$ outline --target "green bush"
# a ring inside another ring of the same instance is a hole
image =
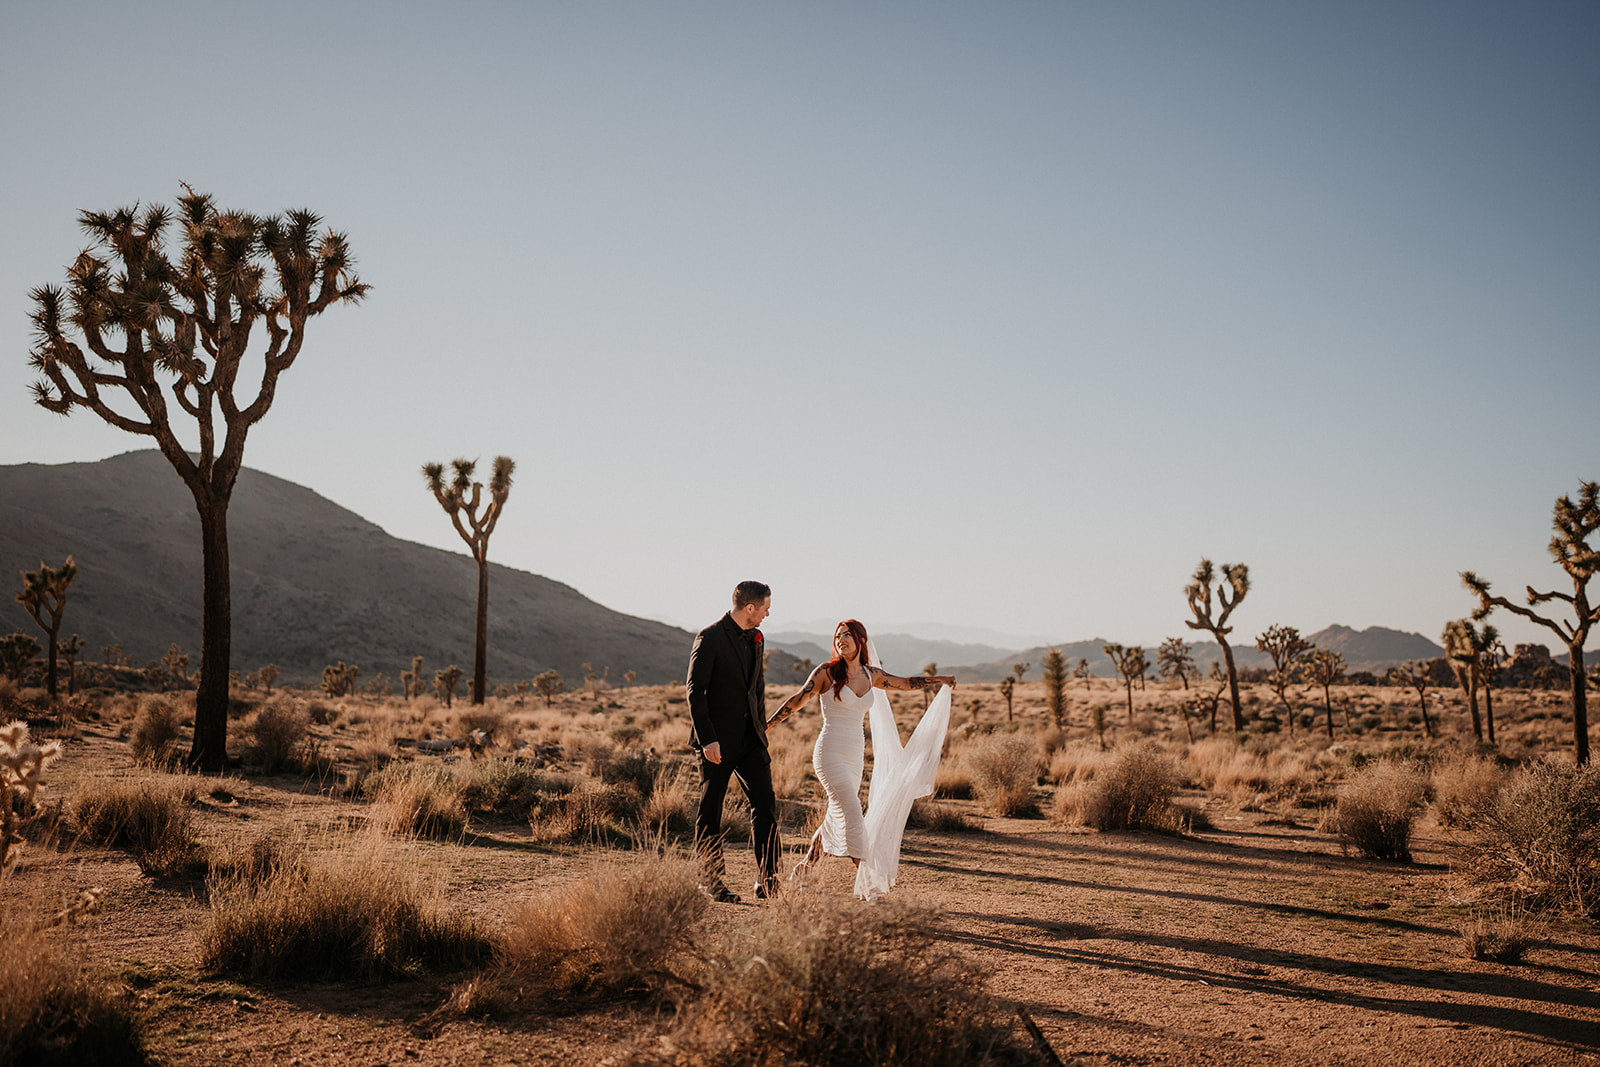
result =
[[[1496,801],[1477,821],[1478,845],[1468,850],[1464,871],[1476,882],[1496,885],[1526,908],[1568,910],[1600,919],[1600,769],[1591,763],[1582,767],[1560,766],[1547,762],[1534,765],[1507,785]]]

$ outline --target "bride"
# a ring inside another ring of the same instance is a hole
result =
[[[863,624],[851,618],[839,624],[833,637],[834,658],[816,668],[805,684],[767,720],[769,729],[805,706],[814,695],[820,695],[823,723],[813,751],[813,768],[827,795],[827,810],[805,857],[794,867],[794,881],[815,867],[824,854],[851,857],[857,865],[855,895],[867,900],[883,894],[895,883],[900,842],[913,799],[931,793],[949,716],[954,676],[897,677],[881,670]],[[904,747],[884,690],[917,690],[943,686]],[[859,797],[864,768],[865,742],[861,721],[870,712],[875,764],[865,816]]]

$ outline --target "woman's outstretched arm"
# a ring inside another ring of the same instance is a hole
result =
[[[870,669],[873,685],[886,690],[923,690],[941,685],[956,686],[955,676],[920,675],[909,677],[893,676],[875,666]]]
[[[766,724],[769,729],[782,721],[807,704],[814,696],[819,695],[822,690],[826,673],[823,666],[818,666],[812,673],[803,687],[793,695],[768,719]]]

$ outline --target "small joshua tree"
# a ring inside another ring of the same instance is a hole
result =
[[[1500,639],[1498,631],[1493,625],[1486,623],[1478,633],[1476,665],[1485,703],[1485,723],[1489,744],[1496,744],[1493,693],[1507,659],[1504,645]]]
[[[348,665],[341,660],[334,665],[324,666],[321,683],[324,693],[331,697],[340,697],[350,695],[355,692],[360,671],[357,665]]]
[[[1184,622],[1191,629],[1209,631],[1217,641],[1222,651],[1228,679],[1235,733],[1242,732],[1244,727],[1238,688],[1237,673],[1231,649],[1225,636],[1233,631],[1227,621],[1232,612],[1245,597],[1250,589],[1248,567],[1244,564],[1224,564],[1222,568],[1222,582],[1217,585],[1216,600],[1221,609],[1220,614],[1213,618],[1213,566],[1208,559],[1202,558],[1186,590],[1188,604],[1195,618]]]
[[[1393,676],[1402,684],[1414,689],[1417,693],[1425,734],[1431,740],[1434,736],[1434,730],[1428,714],[1426,696],[1432,682],[1430,665],[1425,661],[1411,660],[1394,669]]]
[[[402,670],[400,674],[404,698],[408,701],[424,694],[426,687],[423,670],[424,656],[414,656],[412,662],[410,670]]]
[[[29,361],[41,376],[34,386],[35,402],[59,415],[84,407],[121,431],[151,437],[190,491],[196,505],[202,544],[202,646],[190,762],[204,771],[219,772],[225,761],[231,651],[231,583],[227,515],[249,432],[271,408],[280,376],[300,357],[308,322],[338,302],[358,302],[369,289],[355,277],[345,235],[318,230],[322,220],[306,209],[271,217],[217,209],[210,196],[186,188],[175,212],[159,205],[80,213],[78,220],[93,242],[68,269],[65,289],[45,285],[31,291],[35,340]],[[166,235],[175,222],[183,243],[170,257]]]
[[[1185,692],[1189,687],[1189,679],[1194,666],[1191,654],[1191,646],[1180,638],[1171,637],[1164,640],[1158,649],[1157,655],[1158,675],[1164,678],[1176,678],[1182,682]]]
[[[536,676],[533,680],[533,685],[545,699],[547,708],[551,706],[554,696],[563,691],[564,682],[558,672],[553,669],[549,669]]]
[[[1330,687],[1343,673],[1345,665],[1342,655],[1329,649],[1313,648],[1306,660],[1306,676],[1315,684],[1319,685],[1324,691],[1327,735],[1331,741],[1334,735]]]
[[[1012,672],[1018,683],[1022,682],[1026,674],[1031,668],[1032,663],[1025,661],[1020,661],[1012,665]]]
[[[58,636],[68,587],[76,576],[78,570],[70,554],[59,568],[53,568],[42,562],[38,571],[22,572],[24,587],[15,597],[47,637],[46,687],[49,696],[53,698],[57,695]]]
[[[632,670],[630,670],[625,672],[623,676],[625,684],[625,688],[631,688],[635,682],[638,674]]]
[[[256,673],[267,694],[271,694],[272,688],[280,673],[280,667],[275,664],[269,664],[260,668]]]
[[[160,658],[160,664],[174,686],[179,685],[187,685],[190,681],[188,671],[189,657],[181,649],[177,643],[173,642],[166,653]]]
[[[1013,709],[1014,693],[1016,680],[1013,676],[1008,674],[1003,679],[999,686],[1000,691],[1007,704],[1007,716],[1008,722],[1014,721]]]
[[[1584,648],[1590,628],[1600,620],[1600,604],[1590,606],[1586,585],[1600,567],[1600,551],[1588,543],[1600,526],[1600,486],[1594,481],[1581,482],[1577,502],[1564,494],[1556,500],[1553,516],[1554,534],[1548,546],[1552,558],[1569,576],[1573,585],[1573,593],[1537,592],[1530,586],[1525,587],[1528,607],[1514,604],[1506,598],[1490,594],[1490,583],[1471,572],[1463,572],[1461,578],[1467,589],[1479,598],[1479,607],[1472,616],[1483,621],[1497,606],[1542,625],[1560,637],[1568,647],[1571,697],[1576,763],[1581,766],[1589,761],[1589,751]],[[1555,599],[1572,607],[1573,621],[1558,620],[1539,614],[1531,609]]]
[[[485,506],[482,500],[483,483],[472,480],[477,461],[462,459],[453,460],[454,477],[447,487],[445,481],[443,464],[427,463],[422,469],[427,485],[451,519],[456,531],[467,544],[478,569],[475,649],[472,703],[483,704],[486,697],[486,662],[488,611],[488,543],[509,494],[515,463],[507,456],[497,456],[494,461],[489,486],[490,499]]]
[[[1142,646],[1125,647],[1115,643],[1103,645],[1103,650],[1124,680],[1129,724],[1133,724],[1133,712],[1132,689],[1134,681],[1141,678],[1148,669],[1149,664]]]
[[[29,635],[18,631],[0,638],[0,670],[8,679],[19,680],[27,669],[29,664],[40,655],[41,649],[36,639]]]
[[[59,649],[62,659],[66,662],[68,685],[68,696],[75,695],[77,678],[76,671],[76,663],[83,650],[85,643],[77,633],[73,633],[70,637],[60,643]]]
[[[436,672],[435,677],[435,691],[439,698],[443,700],[447,708],[451,707],[456,690],[463,675],[462,669],[455,665],[451,665]]]
[[[1265,653],[1272,659],[1273,667],[1271,684],[1285,710],[1291,735],[1293,731],[1294,713],[1288,702],[1286,693],[1288,685],[1292,682],[1298,665],[1310,654],[1315,647],[1302,638],[1297,628],[1274,624],[1256,638],[1255,648],[1259,651]]]
[[[1046,701],[1055,726],[1059,728],[1064,726],[1067,708],[1066,699],[1067,667],[1065,657],[1054,646],[1049,646],[1043,661],[1042,676]]]

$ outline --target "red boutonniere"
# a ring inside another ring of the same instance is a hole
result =
[[[758,647],[763,643],[764,639],[762,632],[758,629],[753,631],[753,640]]]

